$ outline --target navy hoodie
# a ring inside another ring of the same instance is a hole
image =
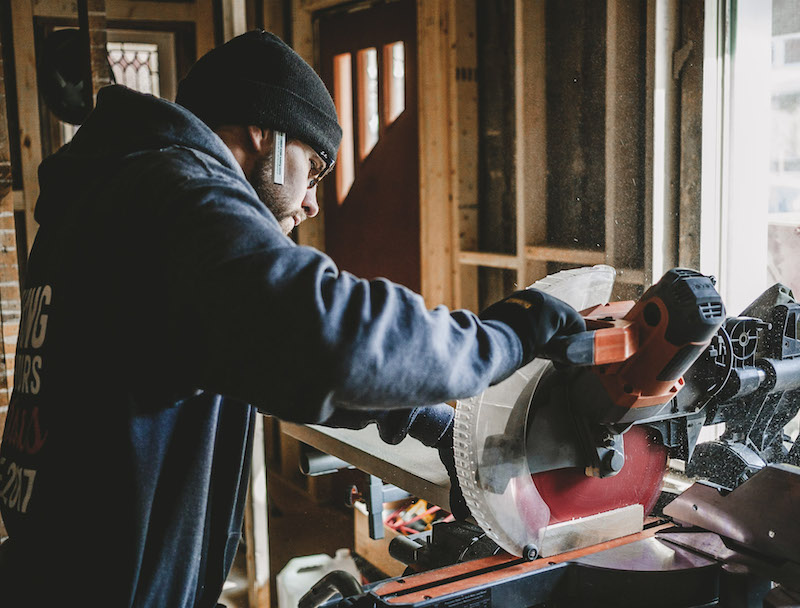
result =
[[[363,281],[339,270],[324,253],[292,243],[257,196],[228,148],[209,128],[182,107],[114,85],[100,91],[96,108],[70,144],[42,163],[36,218],[41,225],[31,252],[23,294],[14,390],[0,452],[0,509],[9,532],[12,567],[0,589],[0,606],[80,605],[168,607],[214,606],[233,559],[240,533],[256,409],[292,422],[325,422],[338,411],[416,406],[472,395],[514,372],[522,357],[520,339],[503,323],[480,321],[468,311],[427,310],[420,296],[386,280]]]

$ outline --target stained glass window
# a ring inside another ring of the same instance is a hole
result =
[[[129,42],[114,42],[108,41],[107,46],[109,64],[113,72],[116,83],[121,84],[140,92],[160,96],[159,63],[158,45],[153,43]],[[77,131],[79,126],[65,123],[61,123],[61,134],[63,143],[69,142]]]
[[[160,95],[158,50],[157,44],[126,42],[107,42],[109,61],[117,84],[122,84],[137,91],[158,96]]]

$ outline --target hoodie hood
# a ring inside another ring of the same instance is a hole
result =
[[[40,194],[35,211],[35,218],[41,226],[58,220],[70,206],[70,201],[78,198],[100,174],[107,173],[124,157],[138,153],[162,149],[172,146],[189,147],[212,157],[225,166],[241,174],[241,169],[230,151],[221,139],[195,115],[181,106],[153,96],[139,93],[120,85],[113,85],[101,89],[98,94],[96,107],[75,135],[71,142],[43,161],[39,168]]]

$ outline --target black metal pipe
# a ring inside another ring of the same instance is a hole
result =
[[[317,582],[298,602],[298,608],[316,608],[320,606],[336,593],[340,593],[344,599],[354,595],[358,595],[363,592],[363,588],[359,581],[357,581],[353,575],[345,571],[337,570],[329,573]]]
[[[333,473],[345,468],[355,468],[351,464],[338,458],[311,448],[307,448],[301,451],[299,462],[300,470],[304,475],[313,476],[323,475]]]

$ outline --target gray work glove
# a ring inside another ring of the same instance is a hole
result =
[[[373,422],[377,424],[379,435],[384,442],[394,445],[399,443],[408,435],[418,440],[426,446],[436,448],[440,458],[446,469],[451,483],[450,496],[451,513],[458,519],[465,519],[469,514],[458,481],[455,468],[453,449],[453,435],[454,409],[445,404],[408,409],[376,410],[351,410],[339,409],[328,419],[323,424],[330,427],[361,429]]]
[[[523,350],[523,366],[541,354],[550,340],[557,336],[562,336],[585,331],[585,322],[582,316],[568,304],[557,298],[540,290],[531,288],[518,291],[486,308],[479,316],[481,320],[499,321],[509,326],[520,338]]]

